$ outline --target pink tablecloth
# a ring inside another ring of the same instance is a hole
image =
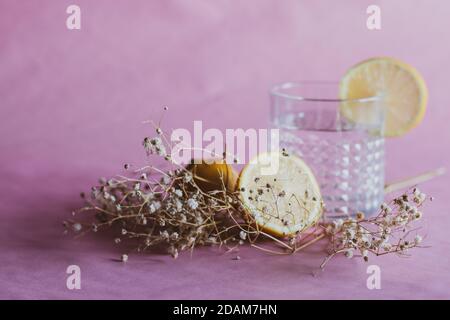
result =
[[[340,258],[332,261],[325,272],[316,277],[311,275],[324,256],[322,244],[294,256],[276,257],[246,248],[238,253],[241,259],[214,249],[198,249],[192,256],[185,254],[176,260],[156,254],[132,255],[126,264],[116,261],[125,250],[113,245],[111,239],[102,235],[75,240],[62,234],[61,221],[81,204],[78,193],[96,182],[97,177],[115,174],[125,161],[144,163],[140,142],[149,129],[140,122],[150,117],[158,119],[161,105],[171,106],[163,123],[169,128],[192,127],[192,120],[204,120],[204,127],[229,128],[264,128],[268,122],[267,90],[272,83],[293,79],[338,79],[351,64],[371,56],[392,55],[412,63],[423,73],[430,89],[429,109],[422,125],[406,136],[387,142],[387,178],[392,180],[450,164],[448,120],[450,116],[448,87],[450,46],[448,42],[450,2],[436,0],[412,4],[408,1],[379,1],[382,11],[382,30],[370,32],[365,26],[367,2],[361,1],[275,1],[265,0],[238,2],[201,0],[165,1],[76,1],[82,11],[82,29],[70,31],[65,28],[66,8],[72,1],[24,1],[0,0],[0,161],[0,298],[75,298],[153,299],[328,298],[356,299],[361,298],[450,298],[450,206],[448,202],[449,175],[423,185],[422,190],[437,199],[425,209],[425,243],[433,247],[414,251],[412,258],[385,257],[369,261],[381,267],[381,290],[369,290],[366,286],[366,263]],[[81,290],[68,290],[66,269],[70,264],[81,267]]]
[[[1,249],[0,298],[47,298],[177,299],[261,299],[342,298],[346,299],[375,298],[383,299],[450,298],[449,259],[450,245],[446,228],[450,225],[449,209],[445,199],[449,178],[442,178],[424,186],[424,190],[436,195],[436,201],[429,205],[425,228],[427,235],[426,241],[432,248],[415,250],[411,258],[384,257],[376,258],[367,263],[340,257],[330,263],[325,271],[314,278],[313,273],[324,257],[322,243],[294,256],[273,256],[248,248],[241,249],[240,253],[228,253],[215,249],[198,249],[191,257],[189,253],[181,255],[177,260],[158,254],[131,255],[126,265],[118,260],[126,249],[115,246],[109,236],[97,235],[75,240],[62,234],[61,221],[77,203],[77,188],[90,180],[88,172],[75,176],[53,172],[47,175],[16,172],[12,173],[1,172],[8,182],[0,187],[3,214],[0,237]],[[381,290],[369,290],[366,285],[367,265],[378,264],[381,269]],[[66,268],[70,265],[78,265],[81,270],[81,290],[68,290],[66,286]],[[241,260],[234,260],[237,254]]]

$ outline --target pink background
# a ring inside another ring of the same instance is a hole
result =
[[[323,258],[320,246],[292,257],[273,257],[244,248],[239,262],[215,250],[198,250],[191,259],[188,254],[175,261],[160,255],[133,255],[126,265],[114,261],[123,251],[113,248],[108,238],[99,237],[76,240],[63,236],[60,224],[81,203],[77,197],[80,190],[87,190],[101,176],[114,175],[128,160],[139,164],[145,160],[140,141],[151,129],[141,121],[159,118],[161,107],[168,104],[170,111],[163,120],[165,128],[192,127],[193,120],[204,120],[204,127],[231,128],[265,128],[268,122],[268,89],[273,83],[289,80],[338,80],[349,66],[368,57],[384,55],[397,57],[417,67],[425,78],[430,91],[429,108],[422,125],[406,136],[387,141],[387,179],[392,180],[449,164],[450,113],[449,64],[450,2],[445,0],[413,1],[362,1],[220,0],[50,1],[0,0],[0,203],[0,298],[357,298],[450,298],[449,237],[448,175],[425,184],[423,190],[438,199],[428,206],[426,230],[432,248],[416,251],[411,259],[388,257],[371,261],[382,266],[382,290],[367,290],[366,285],[366,264],[337,258],[320,277],[312,278],[309,273]],[[82,291],[68,291],[65,286],[65,269],[70,264],[80,265],[82,272]],[[82,30],[72,32],[65,27],[66,7],[74,2],[82,8]],[[371,4],[379,4],[382,11],[382,31],[369,31],[366,27],[366,7]]]

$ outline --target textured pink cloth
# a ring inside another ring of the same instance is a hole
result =
[[[422,71],[430,90],[429,108],[423,124],[405,137],[389,140],[387,144],[387,179],[392,180],[450,164],[449,140],[450,98],[448,90],[450,45],[448,41],[450,1],[408,1],[300,1],[252,0],[248,1],[208,0],[134,1],[76,0],[82,11],[82,30],[73,32],[65,28],[66,7],[74,1],[32,1],[0,0],[0,219],[0,298],[199,298],[347,298],[450,298],[450,257],[448,188],[450,179],[446,176],[423,185],[423,190],[437,199],[426,208],[426,242],[432,248],[416,250],[411,258],[384,257],[370,262],[381,266],[382,290],[366,289],[366,263],[337,257],[318,278],[310,275],[324,256],[320,245],[294,256],[275,257],[245,248],[239,253],[241,260],[231,260],[235,256],[211,249],[202,249],[174,260],[165,256],[150,254],[131,256],[127,265],[115,261],[125,249],[115,248],[107,236],[91,236],[77,240],[62,236],[61,221],[69,217],[72,210],[81,204],[77,194],[96,183],[97,177],[116,174],[125,162],[144,163],[141,140],[151,129],[141,121],[159,117],[162,104],[171,107],[163,122],[167,128],[192,127],[193,120],[204,120],[204,127],[229,128],[265,128],[268,122],[268,88],[274,83],[287,80],[336,80],[354,63],[372,56],[391,55],[409,62]],[[379,4],[382,11],[382,30],[369,32],[366,27],[366,9],[369,4]],[[72,263],[81,267],[82,289],[70,291],[66,287],[66,267]]]

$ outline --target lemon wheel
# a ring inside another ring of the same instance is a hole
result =
[[[385,57],[380,58],[374,58],[361,62],[350,69],[342,79],[340,83],[340,95],[341,99],[349,100],[366,98],[368,97],[379,96],[385,109],[385,114],[384,135],[388,137],[403,135],[418,125],[422,120],[424,116],[426,108],[428,94],[425,82],[417,70],[411,66],[403,62],[396,59]],[[342,114],[347,118],[356,122],[364,121],[364,115],[361,116],[363,106],[359,104],[343,103],[341,107]],[[370,118],[370,109],[367,112],[367,118]],[[358,119],[354,118],[357,113]],[[354,108],[360,108],[356,111]]]
[[[261,153],[243,169],[238,180],[239,195],[244,206],[246,213],[263,230],[273,235],[281,237],[292,236],[316,223],[322,215],[323,207],[319,186],[311,170],[304,161],[297,157],[283,152]],[[278,164],[274,172],[263,174],[269,164]]]

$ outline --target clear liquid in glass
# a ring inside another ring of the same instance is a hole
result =
[[[368,216],[372,215],[377,211],[384,198],[384,138],[375,136],[364,130],[308,130],[279,124],[281,146],[286,148],[289,152],[297,154],[311,167],[319,183],[325,205],[325,220],[331,220],[353,216],[358,212],[363,212]]]

